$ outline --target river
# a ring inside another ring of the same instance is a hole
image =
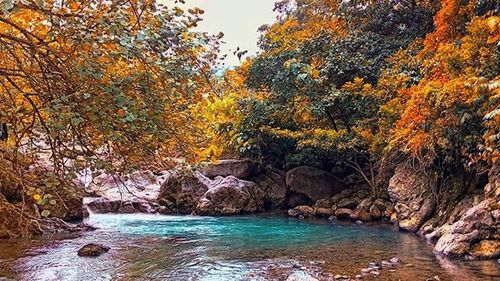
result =
[[[100,228],[98,230],[79,234],[53,236],[30,240],[12,240],[0,241],[0,280],[192,280],[283,280],[294,271],[306,271],[321,280],[332,280],[335,275],[344,274],[352,277],[371,262],[376,262],[393,257],[401,258],[402,262],[398,267],[381,269],[377,280],[423,280],[435,276],[442,280],[464,281],[483,280],[500,280],[499,270],[500,266],[496,261],[452,261],[436,257],[432,253],[432,246],[413,234],[400,232],[393,226],[381,224],[365,225],[322,220],[299,220],[279,214],[269,214],[250,216],[222,217],[171,216],[134,214],[120,215],[93,215],[86,221]],[[112,247],[110,251],[96,258],[78,257],[77,250],[82,246],[93,241]],[[364,276],[363,280],[373,280],[372,276]]]

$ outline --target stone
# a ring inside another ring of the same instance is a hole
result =
[[[370,198],[365,198],[367,199],[362,200],[357,207],[358,209],[362,209],[366,211],[368,211],[373,202],[374,201]]]
[[[331,208],[327,208],[317,207],[315,208],[314,209],[314,214],[319,217],[328,217],[334,214],[334,212]]]
[[[191,214],[195,209],[204,195],[208,191],[211,180],[198,172],[192,173],[194,174],[182,176],[177,174],[173,174],[161,185],[160,192],[158,196],[158,202],[175,213],[186,214]]]
[[[315,210],[311,207],[306,205],[301,205],[289,210],[288,211],[288,215],[294,217],[301,215],[305,217],[309,217],[313,215],[314,211]]]
[[[223,177],[232,176],[241,179],[246,179],[252,176],[254,176],[260,173],[261,169],[258,163],[251,160],[249,160],[225,159],[227,160],[220,160],[214,163],[210,163],[202,170],[202,174],[207,177],[212,179],[219,176]]]
[[[396,212],[395,211],[394,207],[390,206],[388,206],[384,211],[383,216],[387,218],[391,218],[392,214]]]
[[[498,258],[500,255],[500,240],[482,240],[476,244],[471,245],[470,254],[471,256],[486,259],[491,259]]]
[[[305,166],[301,166],[291,170],[286,173],[286,183],[289,188],[289,192],[303,195],[313,203],[321,199],[328,199],[346,189],[346,185],[341,182],[338,178],[327,172],[316,168]],[[293,204],[292,206],[289,201],[290,206],[294,207]]]
[[[340,219],[350,219],[350,218],[353,213],[354,212],[350,209],[344,208],[338,208],[335,212],[335,216]]]
[[[394,176],[390,179],[389,184],[388,191],[391,201],[394,202],[400,229],[411,232],[415,232],[419,229],[426,219],[430,217],[433,212],[436,205],[436,198],[432,191],[437,184],[436,180],[417,167],[414,167],[410,160],[401,164],[396,167]]]
[[[91,243],[84,246],[80,249],[78,251],[78,256],[93,257],[99,256],[100,255],[110,250],[110,247],[98,244]]]
[[[425,238],[429,240],[436,240],[443,236],[445,234],[449,232],[451,228],[451,225],[449,224],[445,224],[441,226],[437,228],[436,228],[431,232],[425,235]]]
[[[337,204],[338,207],[341,208],[355,209],[357,206],[359,202],[358,202],[352,198],[342,198]]]
[[[498,222],[494,221],[492,213],[500,208],[499,203],[494,199],[487,199],[467,211],[457,222],[453,223],[447,232],[441,236],[434,247],[434,251],[447,256],[458,257],[470,256],[476,258],[495,258],[500,256],[500,243],[498,242],[499,232]]]
[[[374,204],[380,211],[384,211],[387,207],[388,204],[383,200],[379,198],[377,199],[373,202],[373,206]]]
[[[368,222],[372,220],[372,218],[370,214],[366,211],[363,209],[356,209],[352,214],[350,217],[353,220],[360,220],[364,222]]]
[[[209,183],[208,189],[197,204],[195,210],[196,214],[203,215],[230,215],[256,213],[262,211],[264,206],[264,193],[255,183],[237,178],[233,176],[229,176],[224,178],[218,177]]]
[[[248,181],[255,182],[259,188],[263,191],[265,195],[264,200],[264,207],[267,209],[280,209],[286,205],[287,189],[285,179],[285,175],[283,171],[272,168],[263,168],[261,173],[255,176],[249,178]]]
[[[317,281],[319,280],[315,278],[311,276],[311,275],[304,271],[297,271],[288,276],[286,280],[287,281]]]
[[[395,211],[390,217],[390,223],[394,224],[398,223],[398,219],[397,214]]]
[[[389,262],[393,264],[397,264],[401,263],[401,261],[398,257],[393,257],[388,261],[391,261]]]
[[[76,221],[84,219],[83,198],[83,194],[81,190],[77,190],[73,187],[62,187],[57,192],[58,196],[54,197],[56,204],[48,204],[43,207],[50,211],[50,217],[60,218],[66,221]]]
[[[85,201],[85,205],[92,213],[119,213],[123,214],[132,213],[146,213],[150,214],[160,212],[161,206],[155,202],[147,201],[143,199],[136,198],[129,201],[124,201],[117,199],[112,199],[104,197],[88,199],[86,203]]]
[[[317,201],[314,205],[314,207],[325,208],[331,208],[331,207],[333,204],[331,199],[321,199]]]
[[[377,206],[373,205],[372,205],[369,210],[370,216],[374,219],[378,219],[382,217],[382,213]]]

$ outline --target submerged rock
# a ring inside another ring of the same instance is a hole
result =
[[[285,280],[288,281],[317,281],[319,280],[313,277],[308,273],[304,271],[297,271],[293,273]]]
[[[110,247],[98,244],[91,243],[84,246],[80,249],[78,251],[78,256],[95,257],[100,255],[110,250]]]

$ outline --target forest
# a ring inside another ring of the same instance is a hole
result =
[[[224,34],[210,34],[197,29],[206,12],[199,8],[186,8],[185,1],[125,0],[0,0],[0,239],[24,238],[76,228],[87,230],[87,223],[72,224],[86,217],[83,197],[107,197],[90,191],[85,179],[108,175],[128,181],[139,171],[149,171],[154,175],[176,173],[157,187],[159,197],[152,200],[163,214],[242,215],[284,209],[292,217],[350,218],[354,222],[388,220],[402,230],[438,241],[433,251],[453,258],[496,259],[500,258],[500,3],[496,0],[274,0],[275,22],[259,27],[258,54],[245,57],[246,51],[239,51],[240,63],[237,67],[222,67]],[[493,280],[498,273],[498,263],[486,275],[463,280]],[[277,188],[264,186],[260,178],[279,178]],[[234,186],[247,191],[252,199],[232,193]],[[200,170],[211,183],[200,193],[203,181],[197,174]],[[269,273],[261,280],[284,280]],[[164,280],[189,280],[181,275]],[[274,194],[283,185],[283,198]],[[248,182],[263,189],[257,193]],[[415,273],[397,277],[404,281]],[[462,280],[457,277],[430,280]],[[348,199],[357,203],[341,205]]]

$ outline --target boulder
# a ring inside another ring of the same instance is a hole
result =
[[[377,220],[375,219],[380,219],[382,217],[382,213],[377,206],[373,205],[372,205],[369,210],[370,215],[373,219]]]
[[[416,232],[433,212],[436,205],[436,197],[432,191],[436,185],[436,180],[421,170],[412,166],[412,162],[405,162],[396,167],[394,176],[390,179],[388,191],[391,201],[394,202],[400,229],[412,232]]]
[[[284,172],[276,169],[270,168],[264,168],[261,173],[255,176],[249,178],[248,181],[255,182],[264,193],[264,205],[266,209],[276,209],[281,208],[286,204],[287,189],[285,181],[285,176]]]
[[[435,246],[434,250],[438,253],[448,256],[457,257],[470,256],[476,258],[495,258],[500,256],[500,243],[497,243],[500,236],[500,228],[499,223],[494,214],[500,207],[498,202],[493,199],[487,199],[470,209],[456,222],[452,225],[447,232],[440,237]]]
[[[214,163],[209,164],[202,170],[202,174],[209,178],[213,179],[218,176],[225,177],[229,176],[233,176],[242,179],[246,179],[252,176],[259,174],[261,169],[258,163],[250,160],[226,159],[228,160],[220,160]]]
[[[367,199],[362,200],[357,207],[357,208],[362,209],[366,211],[368,211],[373,202],[374,201],[370,198],[365,198]]]
[[[91,197],[104,197],[113,200],[120,200],[125,201],[139,197],[146,200],[154,200],[158,198],[158,194],[160,190],[160,186],[171,177],[178,176],[173,172],[166,171],[154,173],[148,170],[144,170],[125,175],[109,174],[101,171],[99,175],[91,179],[91,182],[86,189],[87,194]]]
[[[190,175],[183,175],[173,174],[161,185],[160,192],[158,196],[158,202],[174,213],[187,214],[191,214],[193,210],[195,210],[200,201],[208,190],[211,183],[211,180],[198,172],[195,172]]]
[[[248,181],[242,180],[233,176],[229,176],[224,178],[218,177],[209,183],[208,189],[199,201],[195,208],[195,212],[200,215],[229,215],[255,213],[264,210],[264,193],[255,183]]]
[[[334,205],[333,204],[331,200],[332,199],[319,199],[314,205],[314,207],[323,208],[330,208]]]
[[[355,210],[354,211],[350,217],[353,220],[360,220],[364,222],[368,222],[372,220],[371,214],[362,208],[360,208]]]
[[[301,215],[304,217],[309,217],[313,215],[314,214],[314,210],[312,207],[305,205],[301,205],[289,210],[288,211],[288,215],[294,217],[300,216]]]
[[[334,212],[331,208],[315,207],[314,210],[314,214],[319,217],[329,217],[334,214]]]
[[[290,193],[298,194],[303,196],[312,203],[313,203],[321,199],[327,199],[347,188],[345,184],[344,184],[337,178],[331,174],[325,171],[311,167],[305,166],[301,166],[291,170],[286,173],[286,183],[289,188]],[[294,207],[296,202],[288,200],[288,205]]]
[[[100,255],[110,250],[110,247],[98,244],[91,243],[84,246],[80,249],[78,251],[78,256],[95,257]]]
[[[91,212],[96,213],[157,213],[159,212],[164,213],[164,212],[160,205],[154,202],[148,201],[138,198],[130,200],[124,201],[117,199],[111,199],[103,197],[98,198],[87,199],[89,200],[84,204]]]
[[[52,205],[48,204],[44,206],[50,213],[50,217],[60,218],[66,221],[71,221],[82,220],[84,217],[83,196],[82,192],[79,191],[72,187],[67,187],[60,190],[56,192],[57,196],[53,197],[57,204]]]
[[[338,208],[335,212],[335,216],[340,219],[351,219],[349,218],[353,215],[353,211],[351,209],[345,208]]]
[[[337,204],[338,207],[341,208],[355,209],[358,206],[359,202],[352,198],[342,198]]]

